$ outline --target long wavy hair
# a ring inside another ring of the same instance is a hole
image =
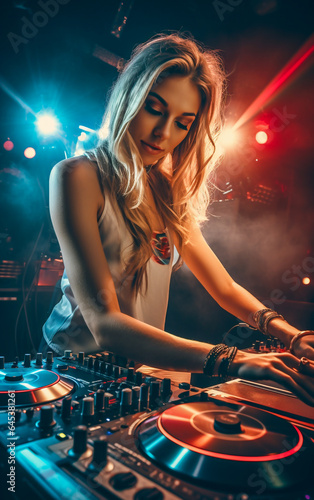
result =
[[[148,217],[149,209],[144,198],[145,185],[147,180],[151,186],[157,208],[166,226],[177,234],[180,245],[179,251],[189,239],[189,229],[192,224],[199,224],[206,219],[206,211],[210,200],[209,177],[217,163],[215,143],[221,127],[221,105],[224,92],[224,73],[220,59],[216,52],[207,50],[191,37],[180,34],[161,34],[138,46],[134,51],[130,60],[124,67],[112,89],[102,125],[107,131],[107,138],[100,141],[96,148],[85,153],[88,158],[97,162],[106,195],[112,193],[116,200],[133,239],[133,252],[126,265],[125,277],[132,277],[132,285],[135,293],[142,292],[142,286],[146,272],[146,265],[151,256],[151,241],[152,228]],[[152,87],[171,75],[180,75],[189,78],[198,87],[201,97],[201,107],[186,137],[174,150],[171,154],[159,160],[147,174],[137,148],[128,130],[130,123],[143,105]]]

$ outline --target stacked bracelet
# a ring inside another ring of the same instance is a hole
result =
[[[218,374],[222,379],[224,382],[228,379],[228,375],[230,367],[236,355],[238,348],[235,346],[229,348],[227,353],[226,354],[222,359],[220,363]]]
[[[236,346],[229,347],[224,344],[218,344],[210,350],[204,362],[203,371],[205,375],[211,376],[214,374],[216,362],[219,357],[223,355],[219,368],[218,375],[220,377],[222,377],[223,381],[227,380],[230,367],[233,361],[238,350]]]
[[[271,320],[275,318],[280,318],[284,320],[283,316],[279,314],[271,309],[267,308],[254,312],[256,313],[253,314],[253,319],[256,325],[257,329],[261,331],[264,335],[268,335],[269,334],[268,329],[268,325]]]
[[[228,349],[227,345],[223,344],[219,344],[217,345],[211,349],[206,357],[203,367],[203,373],[206,375],[211,376],[213,375],[216,361],[221,354],[223,354],[228,351]]]
[[[305,336],[312,335],[314,336],[314,331],[308,330],[304,331],[302,331],[297,334],[292,338],[289,349],[291,354],[296,355],[295,352],[295,345],[298,341],[299,340]]]

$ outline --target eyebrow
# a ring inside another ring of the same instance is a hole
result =
[[[149,95],[154,97],[158,99],[163,105],[163,106],[167,108],[168,106],[168,104],[158,93],[154,92],[149,92]],[[194,113],[182,113],[182,116],[192,116],[196,117],[196,114]]]

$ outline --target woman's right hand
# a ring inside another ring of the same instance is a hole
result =
[[[289,353],[250,354],[239,350],[229,370],[229,375],[249,380],[271,380],[278,383],[292,392],[307,404],[314,406],[314,363],[310,362],[302,366],[302,374],[298,370],[300,366],[300,359]]]

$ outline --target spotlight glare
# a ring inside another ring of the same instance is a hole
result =
[[[305,285],[309,285],[311,281],[309,277],[305,277],[302,279],[302,283]]]
[[[35,149],[31,147],[29,147],[24,150],[24,156],[29,159],[31,159],[35,157],[36,153]]]
[[[38,131],[43,135],[52,135],[56,133],[59,127],[59,123],[55,116],[49,113],[42,113],[44,114],[39,114],[37,117],[37,121],[36,123]]]
[[[4,142],[3,146],[6,151],[10,151],[14,148],[14,144],[9,138],[8,140]]]
[[[80,136],[78,136],[78,140],[83,142],[84,141],[86,140],[87,136],[86,132],[81,132]]]
[[[268,136],[266,132],[261,130],[260,131],[256,133],[255,138],[258,144],[265,144],[268,140]]]
[[[103,140],[107,138],[109,134],[109,117],[107,117],[107,119],[102,125],[100,129],[99,129],[97,133],[100,140]]]
[[[239,144],[240,134],[238,130],[236,130],[232,127],[228,127],[224,129],[223,129],[218,140],[218,147],[220,151],[220,148],[223,152],[230,148]]]
[[[84,148],[78,147],[75,151],[74,156],[80,156],[84,154],[85,152]]]

